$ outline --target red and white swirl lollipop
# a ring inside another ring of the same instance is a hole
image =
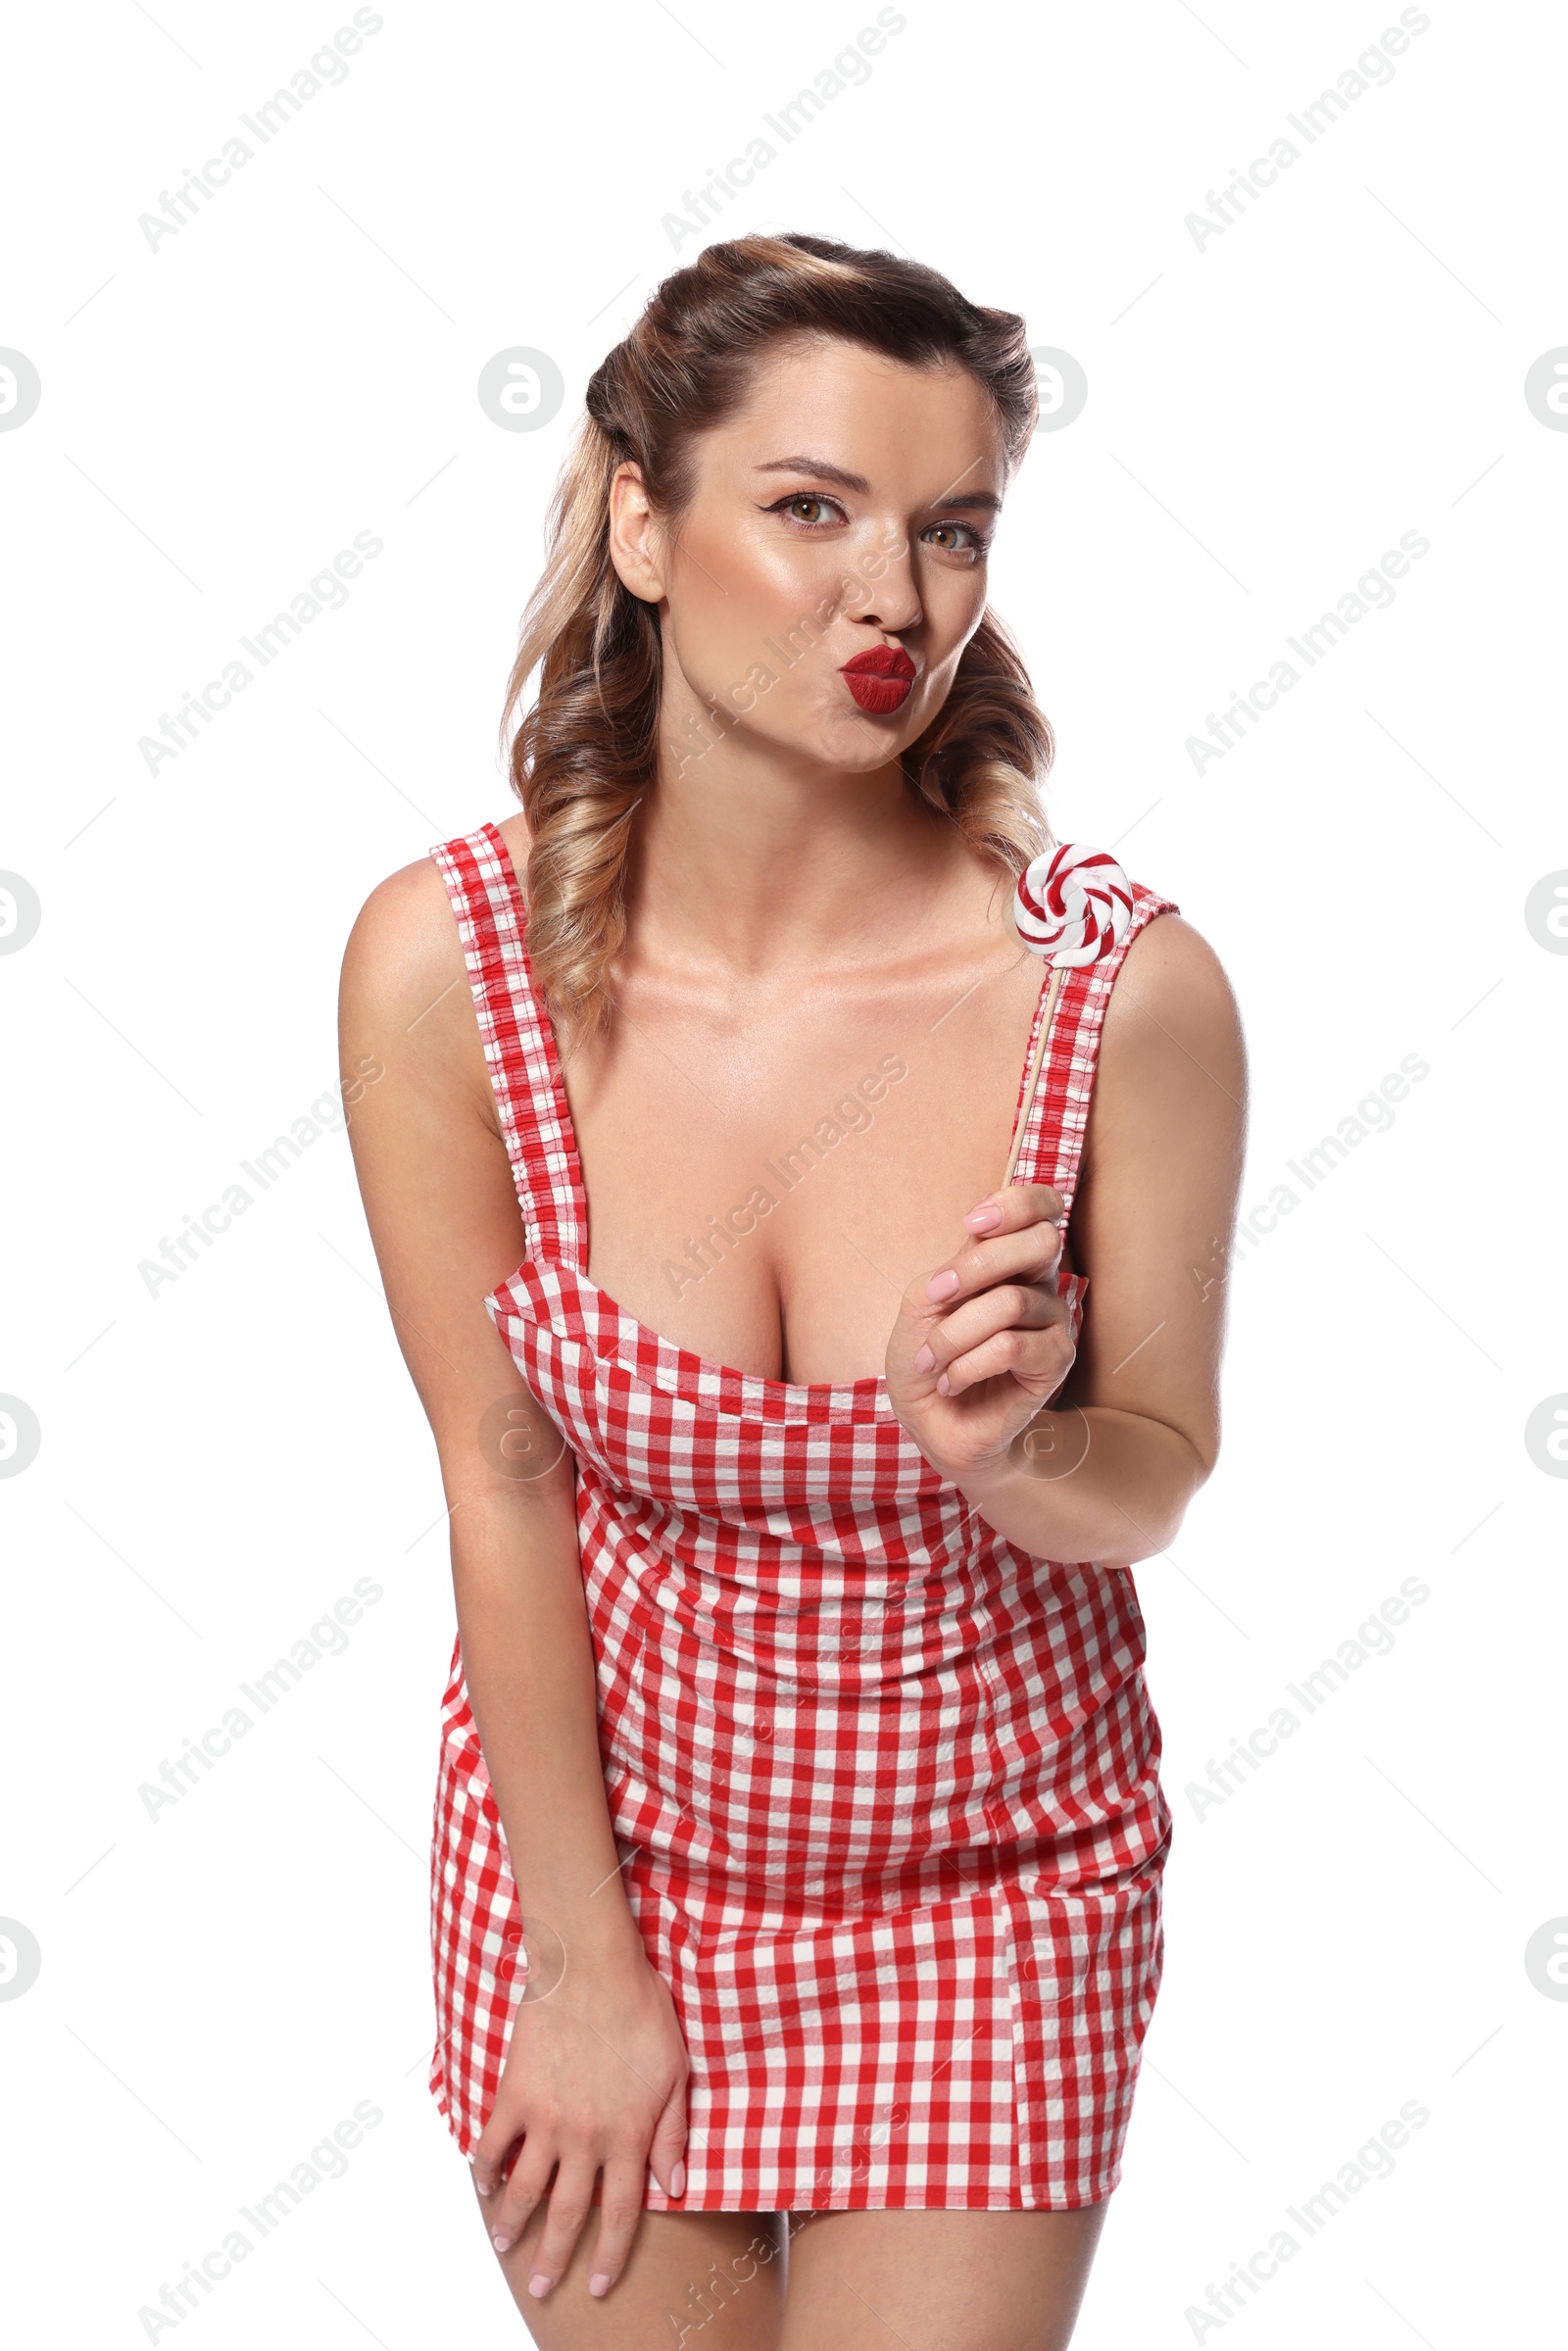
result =
[[[1133,888],[1125,871],[1108,853],[1066,842],[1031,862],[1017,880],[1012,907],[1015,930],[1025,947],[1051,964],[1053,969],[1004,1184],[1011,1184],[1032,1109],[1054,1015],[1065,971],[1090,965],[1113,952],[1125,935],[1133,912]]]

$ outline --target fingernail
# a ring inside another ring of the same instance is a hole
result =
[[[541,2273],[534,2275],[529,2281],[529,2293],[535,2298],[543,2298],[549,2291],[553,2282],[549,2276]]]
[[[608,2292],[611,2282],[609,2275],[595,2274],[589,2279],[589,2292],[599,2298]]]
[[[922,1345],[914,1358],[912,1367],[918,1372],[930,1371],[935,1361],[934,1353],[929,1345]]]
[[[949,1377],[945,1373],[937,1382],[937,1392],[946,1397],[951,1392]]]
[[[495,2248],[498,2252],[504,2252],[510,2248],[513,2239],[504,2233],[498,2232],[493,2234],[492,2241]]]
[[[983,1205],[968,1213],[963,1222],[974,1231],[988,1230],[1001,1221],[1001,1208],[993,1203]]]
[[[675,2198],[683,2195],[686,2182],[685,2167],[683,2161],[677,2161],[671,2169],[669,2193]]]
[[[927,1294],[929,1298],[936,1300],[950,1297],[958,1287],[959,1278],[955,1270],[949,1268],[932,1277],[927,1283]]]

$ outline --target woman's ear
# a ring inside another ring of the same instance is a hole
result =
[[[640,466],[628,460],[618,466],[611,482],[609,543],[612,563],[622,584],[641,601],[658,604],[664,596],[664,582],[659,559],[661,534],[649,501]]]

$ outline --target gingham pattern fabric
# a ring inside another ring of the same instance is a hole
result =
[[[504,840],[491,824],[433,850],[454,906],[529,1243],[528,1257],[485,1301],[518,1367],[576,1453],[580,1551],[597,1659],[601,1745],[624,1886],[653,1965],[670,1985],[691,2061],[685,2211],[936,2207],[1069,2209],[1101,2200],[1116,2185],[1141,2048],[1161,1974],[1160,1880],[1171,1819],[1157,1777],[1159,1735],[1143,1681],[1144,1629],[1130,1574],[1032,1558],[995,1534],[901,1429],[881,1380],[798,1386],[713,1364],[655,1334],[586,1278],[587,1205],[554,1037],[530,984],[523,902]],[[431,1891],[438,2032],[430,2084],[462,2149],[470,2153],[494,2102],[523,1953],[522,1919],[456,1648],[444,1707]],[[1128,935],[1104,961],[1066,973],[1017,1176],[1054,1183],[1071,1208],[1104,1006],[1130,939],[1173,904],[1139,886]],[[1078,1330],[1086,1281],[1063,1275]],[[671,2208],[650,2179],[647,2207]]]

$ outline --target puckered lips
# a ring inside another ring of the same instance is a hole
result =
[[[917,673],[914,661],[900,645],[881,645],[870,648],[843,665],[840,672],[858,707],[873,714],[892,714],[902,707],[911,690]]]

